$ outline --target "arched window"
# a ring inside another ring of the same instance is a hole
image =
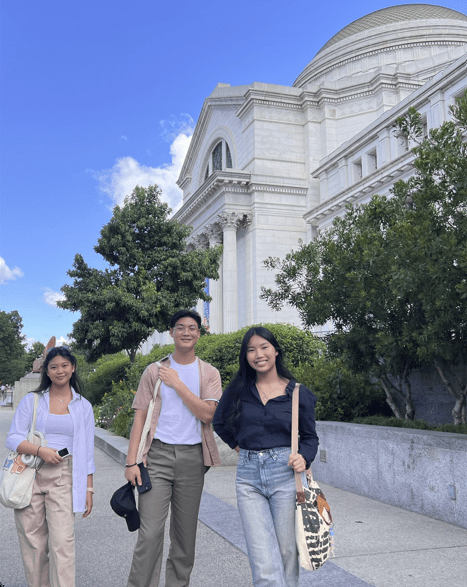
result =
[[[214,147],[210,155],[205,171],[204,182],[214,171],[232,168],[232,159],[230,149],[228,143],[224,140],[220,140]]]

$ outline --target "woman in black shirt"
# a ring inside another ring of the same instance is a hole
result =
[[[294,470],[301,473],[309,467],[317,452],[318,438],[315,429],[314,408],[317,398],[305,387],[300,385],[299,430],[300,439],[298,455],[290,455],[291,432],[292,393],[295,385],[294,377],[283,364],[282,351],[272,333],[263,327],[253,327],[244,336],[239,359],[240,369],[223,394],[213,420],[214,430],[229,446],[239,452],[236,483],[238,508],[242,521],[248,552],[254,587],[298,587],[299,569],[294,526],[295,492]]]

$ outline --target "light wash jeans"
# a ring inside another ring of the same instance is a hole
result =
[[[295,539],[295,497],[296,491],[293,471],[287,464],[291,450],[287,446],[259,451],[240,450],[236,477],[237,503],[243,526],[252,574],[254,587],[298,587],[299,579],[299,570],[298,555]]]

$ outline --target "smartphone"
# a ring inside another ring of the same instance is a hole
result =
[[[63,448],[63,449],[58,450],[58,454],[63,458],[64,458],[70,455],[70,454],[67,448]]]

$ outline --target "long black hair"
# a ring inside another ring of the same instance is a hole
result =
[[[67,359],[75,368],[70,380],[70,386],[78,393],[82,395],[83,385],[76,371],[77,361],[68,348],[68,347],[63,346],[51,348],[46,355],[44,362],[41,368],[41,381],[39,386],[34,392],[41,392],[47,390],[50,386],[52,382],[47,373],[49,363],[55,356],[59,355]]]
[[[247,348],[250,340],[255,334],[266,340],[274,347],[277,353],[276,360],[276,369],[279,377],[287,379],[295,379],[293,375],[284,364],[283,353],[281,348],[275,337],[270,330],[260,326],[256,326],[249,329],[244,336],[239,356],[239,369],[225,391],[229,390],[231,401],[231,409],[226,423],[228,428],[233,429],[241,413],[241,398],[243,391],[249,389],[251,383],[256,381],[256,371],[250,365],[247,358]]]

